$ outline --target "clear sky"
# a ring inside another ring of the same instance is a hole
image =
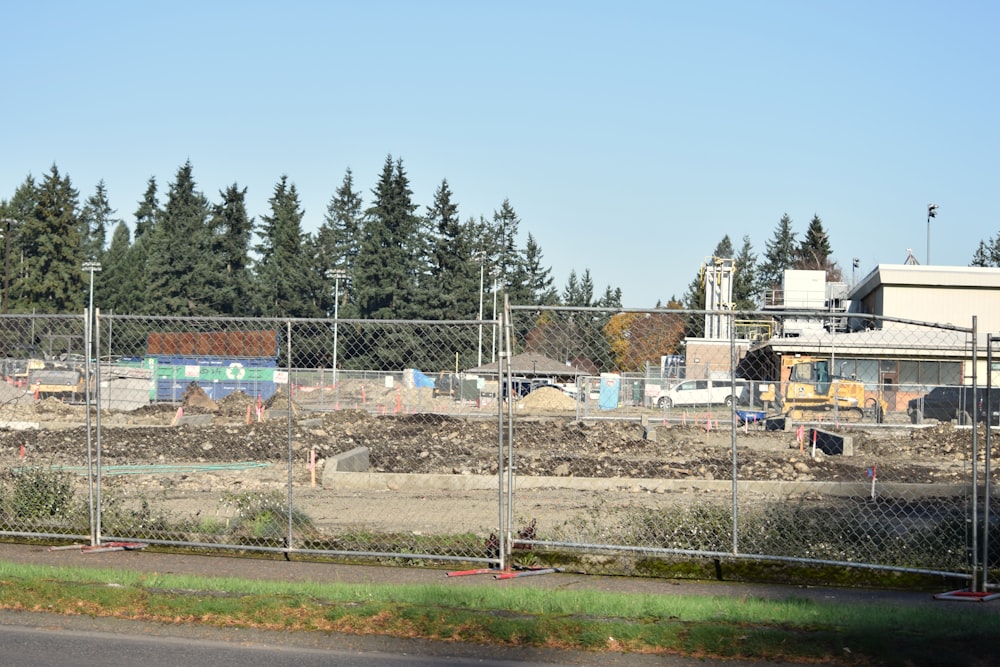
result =
[[[446,177],[464,218],[491,215],[507,197],[521,218],[520,243],[532,232],[561,292],[571,271],[590,270],[598,297],[608,285],[622,288],[625,307],[648,307],[683,294],[704,259],[727,233],[737,250],[747,235],[760,256],[784,212],[801,239],[813,214],[820,216],[849,283],[853,257],[861,260],[857,280],[879,263],[903,263],[910,248],[922,264],[928,251],[927,205],[941,206],[930,226],[930,263],[968,265],[979,243],[1000,233],[1000,39],[1000,4],[993,2],[822,2],[515,1],[229,2],[94,2],[7,3],[3,10],[0,197],[8,200],[29,173],[40,179],[54,162],[86,199],[103,178],[116,214],[130,223],[150,176],[157,177],[162,202],[178,168],[189,159],[199,188],[213,201],[232,182],[247,187],[248,211],[259,219],[280,177],[285,173],[300,192],[306,231],[315,231],[348,166],[367,204],[386,155],[402,158],[422,213]]]

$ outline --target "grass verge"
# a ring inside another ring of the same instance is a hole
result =
[[[999,664],[1000,647],[995,640],[998,616],[959,606],[903,608],[874,605],[828,605],[800,599],[779,601],[751,598],[633,595],[588,591],[563,591],[432,585],[394,586],[274,582],[0,563],[0,608],[113,617],[163,622],[292,631],[374,634],[448,641],[586,650],[674,654],[712,658],[869,665]]]

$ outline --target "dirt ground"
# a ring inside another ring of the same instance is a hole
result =
[[[150,405],[127,413],[102,412],[102,458],[106,465],[244,462],[282,463],[289,459],[288,436],[291,431],[293,461],[303,462],[315,455],[318,468],[331,456],[359,447],[369,448],[372,472],[495,475],[497,471],[498,437],[495,407],[465,417],[430,413],[411,414],[377,409],[334,408],[328,401],[324,411],[315,410],[315,402],[293,401],[289,423],[289,402],[279,394],[271,399],[258,416],[258,404],[246,394],[236,393],[210,406],[186,405],[183,415],[211,415],[209,425],[176,425],[177,405]],[[645,479],[729,479],[732,466],[732,429],[716,424],[683,424],[663,419],[663,413],[651,412],[645,427],[640,421],[576,420],[572,400],[548,389],[536,391],[517,404],[514,432],[517,474],[522,476],[623,477]],[[840,430],[853,438],[854,456],[827,456],[813,451],[807,435],[800,444],[796,433],[737,427],[739,478],[748,480],[817,481],[857,480],[859,467],[877,466],[884,481],[938,483],[961,480],[969,469],[971,431],[945,424],[913,428],[881,428],[855,424]],[[37,422],[41,428],[29,430],[0,430],[0,457],[9,463],[24,452],[36,463],[85,463],[87,443],[84,408],[49,398],[42,401],[8,401],[0,404],[0,423]],[[449,398],[431,399],[428,391],[425,408]]]
[[[388,484],[379,489],[357,490],[323,488],[323,465],[331,457],[358,447],[368,447],[371,473],[389,473],[497,476],[499,451],[496,405],[462,405],[463,415],[432,413],[425,410],[454,411],[456,401],[422,390],[396,391],[370,391],[362,407],[345,394],[340,405],[328,396],[300,395],[290,404],[281,394],[261,405],[243,393],[232,394],[216,404],[190,401],[183,407],[183,416],[200,424],[178,423],[178,405],[149,405],[130,412],[101,412],[101,455],[104,468],[154,466],[154,471],[108,478],[108,485],[138,486],[172,514],[187,515],[218,510],[222,493],[286,488],[290,459],[297,504],[326,531],[350,529],[442,533],[469,530],[488,534],[497,523],[497,491],[398,488]],[[518,490],[516,506],[521,517],[539,520],[539,529],[549,529],[576,516],[589,516],[602,502],[624,504],[674,502],[683,496],[653,492],[644,480],[727,480],[731,478],[733,429],[724,425],[665,420],[662,412],[650,411],[645,422],[601,419],[577,421],[574,401],[554,390],[537,391],[515,404],[514,436],[516,477],[627,478],[629,483],[613,491],[576,490],[554,486]],[[797,433],[737,427],[738,476],[742,480],[801,482],[820,481],[864,481],[866,468],[876,467],[881,481],[944,484],[969,481],[971,431],[948,424],[914,427],[884,428],[854,424],[842,431],[853,438],[854,456],[825,455],[797,439]],[[50,399],[5,395],[0,389],[0,457],[0,469],[21,466],[85,466],[88,458],[85,408]],[[426,412],[415,413],[405,407],[416,405]]]

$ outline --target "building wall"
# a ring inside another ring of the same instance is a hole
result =
[[[694,339],[689,337],[686,341],[685,352],[685,377],[699,379],[728,377],[730,373],[730,341],[726,340]],[[746,354],[749,343],[744,341],[737,341],[735,345],[736,364]]]

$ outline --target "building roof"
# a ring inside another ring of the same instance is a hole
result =
[[[935,265],[879,264],[866,276],[852,288],[848,298],[853,300],[862,298],[882,286],[955,287],[959,288],[992,289],[1000,290],[1000,268],[988,267],[972,267]]]
[[[846,333],[830,333],[823,331],[807,332],[798,337],[769,339],[764,346],[780,354],[809,353],[833,353],[838,355],[881,356],[898,356],[901,350],[907,350],[920,357],[967,357],[971,347],[971,333],[965,330],[945,328],[906,328],[905,333],[898,329],[875,329]]]

